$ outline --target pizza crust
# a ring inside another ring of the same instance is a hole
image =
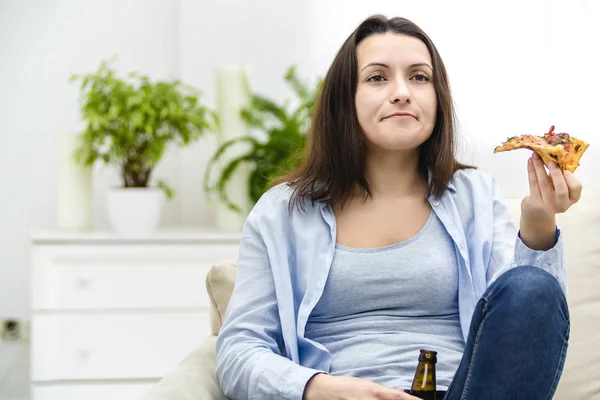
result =
[[[572,138],[574,142],[572,146],[575,151],[567,153],[565,160],[565,169],[569,171],[574,172],[579,165],[579,161],[586,150],[589,146],[589,144],[581,140]]]

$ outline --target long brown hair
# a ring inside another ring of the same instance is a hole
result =
[[[406,35],[419,39],[426,45],[432,59],[433,79],[437,100],[436,120],[431,136],[420,146],[419,169],[426,174],[432,174],[429,183],[429,193],[438,198],[443,195],[453,175],[458,169],[473,168],[458,162],[455,156],[455,114],[447,74],[443,61],[431,39],[415,24],[407,19],[398,17],[389,19],[380,14],[365,19],[346,40],[337,54],[324,79],[321,91],[315,105],[303,161],[297,169],[274,180],[271,185],[287,182],[293,189],[290,211],[294,205],[302,208],[307,197],[313,202],[323,202],[332,205],[339,203],[346,204],[357,188],[362,189],[366,196],[372,196],[371,190],[364,174],[366,159],[366,143],[362,129],[359,124],[355,107],[355,97],[358,83],[357,46],[366,38],[374,34],[383,34],[389,32]]]

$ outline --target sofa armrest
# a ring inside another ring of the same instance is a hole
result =
[[[209,337],[195,350],[189,355],[170,373],[161,380],[142,400],[227,400],[221,392],[216,377],[216,336]]]

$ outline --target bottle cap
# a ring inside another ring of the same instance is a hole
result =
[[[437,362],[437,352],[432,350],[420,349],[419,361],[435,363]]]

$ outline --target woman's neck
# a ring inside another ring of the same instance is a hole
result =
[[[387,151],[371,152],[367,159],[365,176],[372,192],[373,199],[380,198],[392,198],[405,197],[413,195],[424,195],[427,191],[428,184],[426,175],[419,168],[419,150],[411,150],[409,151],[396,152]]]

